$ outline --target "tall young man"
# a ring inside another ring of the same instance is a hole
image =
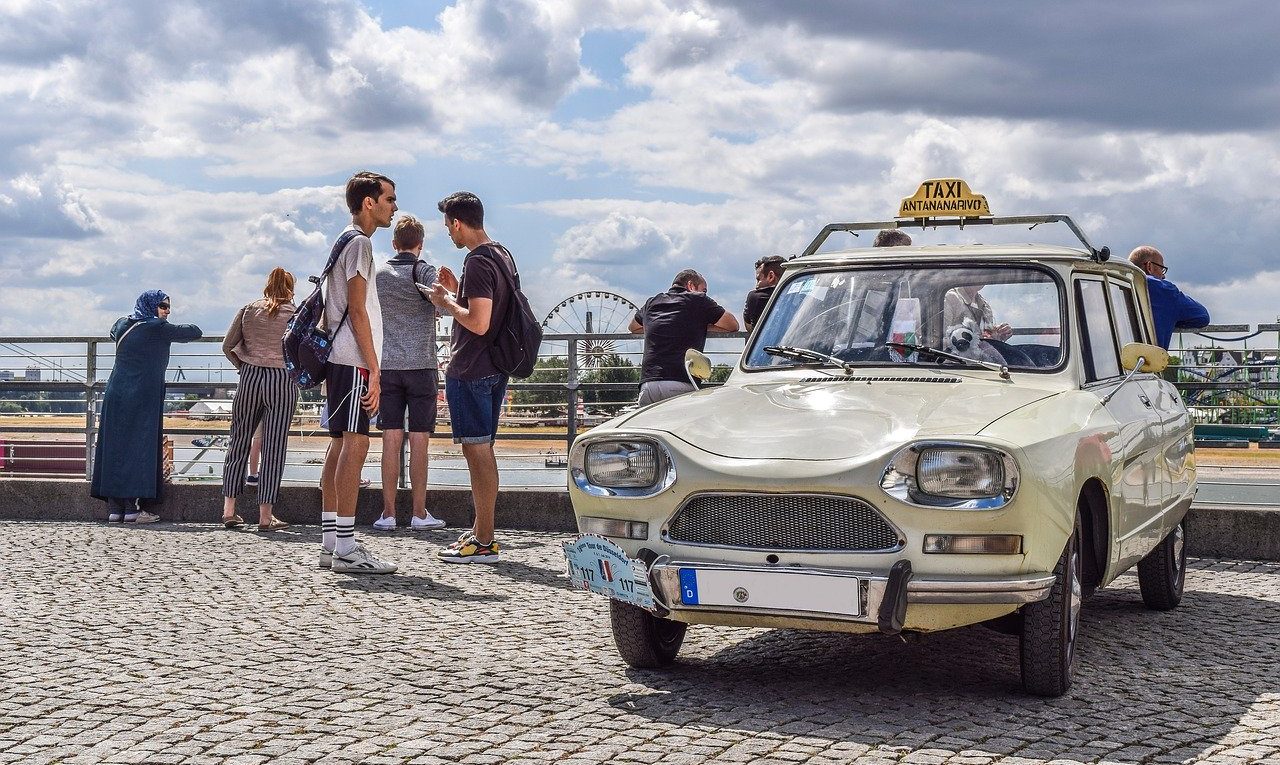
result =
[[[493,446],[508,379],[489,359],[500,318],[505,316],[512,294],[508,275],[515,275],[515,263],[505,248],[490,239],[483,227],[483,207],[480,198],[468,192],[457,192],[440,201],[438,206],[452,242],[460,249],[467,248],[460,281],[446,266],[440,269],[438,281],[431,293],[432,303],[453,317],[450,360],[444,380],[454,442],[461,444],[469,471],[475,511],[474,526],[450,547],[437,553],[442,560],[452,563],[497,562],[500,548],[494,537],[494,516],[499,478]]]
[[[394,182],[383,175],[360,171],[347,182],[345,197],[353,222],[346,230],[356,234],[345,246],[325,282],[325,324],[334,337],[326,371],[328,426],[331,437],[322,474],[323,513],[320,565],[341,573],[390,574],[397,568],[394,562],[379,559],[354,540],[355,514],[362,468],[369,448],[370,417],[377,412],[380,398],[380,372],[378,352],[382,344],[382,320],[374,274],[373,246],[370,237],[377,228],[389,227],[397,208]]]
[[[396,529],[396,501],[405,431],[408,431],[410,454],[409,473],[411,485],[413,515],[409,522],[412,530],[440,529],[446,525],[426,509],[429,440],[437,421],[438,374],[436,352],[436,308],[418,288],[416,284],[433,285],[437,278],[437,268],[420,260],[424,238],[424,226],[417,218],[406,214],[396,222],[391,243],[397,254],[378,267],[375,278],[384,328],[381,362],[381,395],[378,418],[382,436],[382,478],[383,514],[372,526],[376,529],[390,531]]]

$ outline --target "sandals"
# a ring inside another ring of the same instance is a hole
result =
[[[258,524],[258,531],[263,532],[271,532],[283,530],[289,528],[290,524],[287,523],[278,519],[273,516],[269,524]]]
[[[229,518],[224,518],[222,522],[225,529],[232,530],[238,529],[244,526],[245,522],[243,518],[236,513]]]

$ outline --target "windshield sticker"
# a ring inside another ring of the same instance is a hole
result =
[[[603,536],[584,534],[572,541],[562,543],[571,586],[576,589],[585,589],[651,611],[656,610],[656,603],[648,579],[647,568],[641,560],[629,558],[623,549]]]

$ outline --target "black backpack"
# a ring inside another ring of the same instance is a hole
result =
[[[362,232],[355,230],[344,231],[335,243],[325,268],[319,277],[313,276],[308,279],[317,285],[311,295],[302,301],[288,324],[282,339],[282,348],[286,374],[292,382],[302,389],[312,388],[324,381],[326,364],[332,350],[332,342],[345,321],[347,314],[345,309],[337,327],[330,331],[318,328],[325,314],[325,304],[322,289],[324,281],[335,266],[338,258],[347,245]]]
[[[515,262],[509,251],[497,243],[490,243],[488,253],[506,279],[511,293],[505,316],[501,318],[490,352],[490,359],[498,370],[512,378],[523,379],[531,375],[535,367],[543,334],[542,327],[533,314],[526,297],[521,290],[519,274],[513,270]],[[505,260],[497,254],[499,249],[510,258],[511,268],[507,267]]]

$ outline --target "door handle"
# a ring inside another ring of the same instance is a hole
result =
[[[1140,394],[1138,397],[1145,407],[1150,408],[1152,407],[1150,400],[1145,394]]]

